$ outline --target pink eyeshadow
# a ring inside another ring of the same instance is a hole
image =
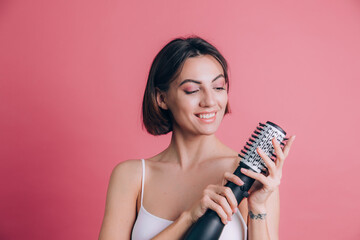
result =
[[[214,84],[214,87],[225,87],[225,82],[224,81],[219,83]]]
[[[199,88],[191,87],[186,87],[182,90],[189,92],[197,90]]]

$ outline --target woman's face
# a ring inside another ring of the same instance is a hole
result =
[[[227,104],[228,98],[224,74],[222,67],[216,59],[209,55],[203,55],[195,57],[189,58],[185,61],[182,70],[177,79],[172,82],[169,89],[164,95],[163,106],[171,111],[174,118],[174,123],[173,127],[174,131],[185,131],[191,134],[199,135],[200,134],[207,135],[214,134],[218,128],[223,118]]]

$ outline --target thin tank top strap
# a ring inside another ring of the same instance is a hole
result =
[[[142,160],[142,181],[141,185],[142,183],[141,188],[141,205],[143,205],[143,200],[144,190],[145,174],[145,161],[144,159],[140,159]]]

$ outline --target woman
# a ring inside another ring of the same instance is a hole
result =
[[[103,240],[114,239],[182,239],[188,228],[209,208],[217,212],[225,226],[220,239],[278,239],[279,219],[279,187],[283,163],[289,152],[294,136],[291,137],[282,150],[276,139],[272,139],[277,158],[273,163],[259,148],[258,153],[268,166],[269,172],[267,176],[249,171],[243,171],[244,174],[258,180],[253,186],[247,199],[238,204],[232,191],[223,186],[226,182],[230,181],[241,186],[243,182],[233,173],[239,164],[240,159],[237,152],[224,145],[215,135],[224,115],[229,112],[228,98],[229,82],[226,61],[216,48],[201,38],[178,38],[168,43],[156,56],[151,66],[143,102],[143,122],[148,132],[156,136],[172,132],[171,142],[164,151],[146,160],[128,160],[117,165],[112,172],[108,189],[105,214],[99,238]]]

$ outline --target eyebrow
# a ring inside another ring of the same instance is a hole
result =
[[[192,82],[197,84],[201,84],[201,82],[196,80],[190,79],[186,79],[180,83],[179,86],[180,86],[188,82]],[[219,75],[215,77],[212,81],[213,82],[217,80],[218,78],[223,77],[225,78],[223,74],[219,74]]]

